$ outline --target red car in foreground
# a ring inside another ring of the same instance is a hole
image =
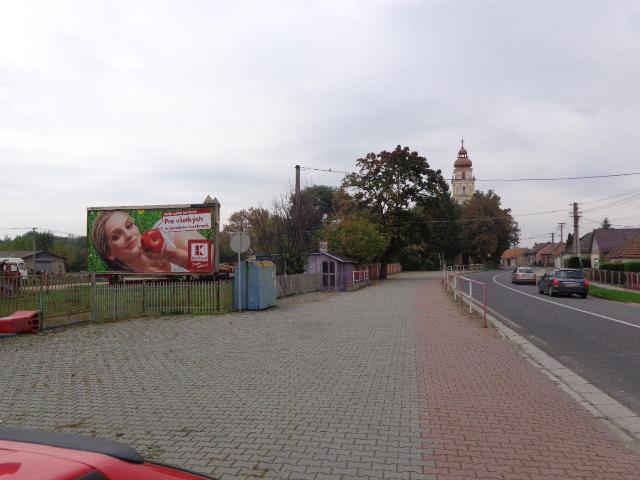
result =
[[[212,478],[172,467],[146,461],[134,450],[126,444],[110,440],[88,437],[72,434],[43,432],[39,431],[6,427],[0,427],[0,478],[8,480],[157,480],[203,480]]]

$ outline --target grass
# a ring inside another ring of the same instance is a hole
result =
[[[593,296],[609,300],[627,303],[640,303],[640,293],[631,292],[609,289],[599,287],[592,284],[589,287],[589,294]]]

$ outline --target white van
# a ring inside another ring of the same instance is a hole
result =
[[[0,263],[4,262],[12,267],[12,271],[14,266],[20,273],[22,278],[26,280],[28,273],[24,260],[20,258],[4,257],[0,257]]]

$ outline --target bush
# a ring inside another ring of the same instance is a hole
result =
[[[591,259],[588,257],[582,257],[582,261],[580,262],[577,256],[573,256],[564,260],[564,268],[591,268]]]
[[[600,266],[600,270],[617,271],[624,271],[625,267],[626,266],[622,263],[602,263]]]
[[[640,261],[636,261],[632,262],[628,262],[623,264],[624,266],[624,271],[627,272],[640,272]]]

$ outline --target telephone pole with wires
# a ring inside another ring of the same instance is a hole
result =
[[[578,210],[578,203],[574,201],[573,206],[573,211],[574,233],[574,248],[575,254],[578,260],[580,267],[582,266],[581,255],[580,241],[579,232],[579,220],[580,216]]]
[[[563,243],[563,231],[564,227],[566,224],[565,222],[561,222],[559,223],[560,235],[560,243]]]

